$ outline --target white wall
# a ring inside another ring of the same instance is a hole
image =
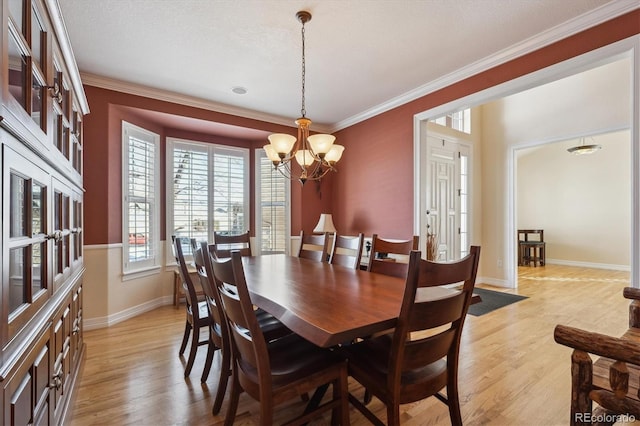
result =
[[[495,284],[514,285],[506,281],[510,273],[502,267],[508,241],[515,241],[515,236],[508,234],[508,225],[509,169],[511,148],[515,146],[530,146],[535,144],[578,137],[582,135],[608,132],[631,127],[631,62],[629,57],[603,66],[510,96],[483,105],[482,138],[482,198],[483,221],[482,225],[483,249],[482,259],[483,275],[493,278]]]
[[[630,137],[629,130],[595,136],[585,142],[601,144],[602,149],[591,155],[575,155],[567,152],[567,148],[580,144],[580,140],[571,140],[518,150],[517,155],[517,229],[544,229],[547,263],[553,263],[626,270],[630,269],[631,189]]]

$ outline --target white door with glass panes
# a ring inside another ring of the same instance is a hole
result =
[[[436,261],[449,261],[459,259],[467,254],[469,249],[468,232],[468,203],[469,147],[465,145],[443,137],[428,135],[427,140],[427,185],[425,221],[428,225],[427,233],[432,234],[437,248]]]

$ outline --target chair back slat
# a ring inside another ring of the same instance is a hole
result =
[[[444,263],[425,261],[420,264],[420,277],[417,285],[419,288],[458,284],[462,287],[472,283],[467,283],[473,273],[474,266],[472,262],[463,262],[463,261]]]
[[[462,293],[436,301],[422,302],[416,302],[412,310],[409,315],[409,331],[416,331],[434,328],[453,322],[460,319],[467,297],[465,293],[461,292]]]
[[[456,329],[450,328],[437,334],[422,339],[407,341],[405,345],[403,361],[402,362],[402,371],[408,371],[419,368],[432,363],[448,355],[451,348],[456,337]]]
[[[346,236],[335,234],[334,236],[329,263],[343,266],[354,269],[358,269],[360,267],[360,263],[364,239],[364,235],[361,233],[355,237]]]
[[[446,357],[449,370],[454,372],[453,378],[457,375],[458,354],[463,324],[470,304],[478,267],[480,247],[472,246],[469,255],[458,261],[446,263],[439,263],[422,260],[420,251],[411,251],[404,295],[401,309],[396,328],[393,335],[393,341],[389,360],[387,381],[390,389],[401,389],[401,377],[412,370]],[[416,299],[419,287],[431,287],[459,283],[464,283],[459,294],[428,301]],[[451,325],[446,329],[446,323]]]
[[[301,230],[300,237],[300,248],[298,253],[298,257],[313,260],[319,262],[327,262],[328,244],[328,233],[316,235],[312,234],[306,234]]]
[[[239,250],[242,256],[251,256],[252,254],[250,239],[250,232],[248,231],[241,234],[231,235],[226,235],[218,232],[214,232],[214,239],[213,246],[215,255],[219,258],[225,258],[230,257],[231,250]]]
[[[369,260],[368,271],[403,278],[407,277],[408,267],[408,257],[411,251],[418,249],[419,241],[419,237],[415,236],[408,240],[390,240],[381,238],[376,234],[373,233]]]
[[[406,278],[408,269],[408,264],[406,263],[390,261],[380,260],[374,260],[369,271],[370,272],[378,273],[380,274],[402,278]]]

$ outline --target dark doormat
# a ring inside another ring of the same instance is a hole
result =
[[[500,308],[527,298],[526,296],[517,295],[478,288],[474,288],[474,294],[478,294],[481,298],[481,302],[474,304],[469,307],[468,313],[475,316],[480,316]]]

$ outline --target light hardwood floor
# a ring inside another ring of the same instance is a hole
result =
[[[519,289],[509,292],[525,295],[527,299],[479,317],[469,315],[465,323],[459,374],[461,409],[465,425],[565,425],[569,423],[570,384],[570,349],[556,344],[552,338],[555,325],[564,324],[612,335],[622,334],[628,326],[628,301],[622,297],[622,289],[629,284],[629,274],[625,272],[548,265],[544,267],[520,267]],[[184,307],[166,306],[105,329],[87,331],[84,336],[87,347],[87,354],[71,419],[71,425],[222,425],[227,406],[226,398],[219,416],[210,415],[216,384],[216,363],[206,384],[199,383],[206,349],[201,348],[190,378],[185,380],[183,376],[184,361],[177,355],[184,325]],[[447,407],[433,397],[421,402],[402,406],[402,422],[407,425],[449,425]],[[235,422],[239,425],[258,425],[258,404],[243,394]],[[282,423],[303,408],[303,401],[293,401],[276,412],[276,423]],[[350,415],[353,426],[369,424],[359,412],[351,408]],[[374,398],[371,405],[384,420],[384,406]],[[349,389],[360,396],[363,389],[353,381]],[[328,424],[326,418],[312,424]],[[478,287],[493,288],[479,283]]]

